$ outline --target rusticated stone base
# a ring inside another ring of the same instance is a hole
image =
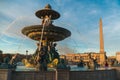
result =
[[[71,71],[69,77],[70,75],[70,79],[68,80],[116,80],[116,71],[114,70],[96,70],[94,71]]]
[[[64,70],[48,71],[38,72],[40,71],[16,71],[4,69],[0,69],[0,80],[120,80],[119,75],[120,75],[120,71],[116,71],[119,69],[117,67],[117,70],[114,69],[110,70],[102,70],[86,71],[74,71]]]
[[[0,69],[0,80],[11,80],[11,78],[12,70],[4,69]]]

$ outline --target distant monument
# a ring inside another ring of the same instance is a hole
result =
[[[88,53],[89,57],[89,62],[88,63],[90,64],[87,64],[90,69],[94,69],[98,67],[99,66],[103,66],[105,64],[106,60],[106,52],[104,50],[104,44],[103,31],[102,20],[100,17],[99,26],[99,33],[100,37],[99,35],[100,39],[99,38],[100,42],[100,50],[99,54],[98,53],[96,54],[92,53]],[[99,60],[100,60],[98,65],[97,58],[95,55],[100,55],[99,56]],[[84,59],[82,63],[81,60],[78,65],[80,67],[82,64],[83,66]],[[94,55],[92,58],[91,54],[93,54]]]
[[[100,53],[99,51],[100,55],[100,64],[103,64],[105,61],[106,56],[106,52],[104,50],[104,43],[103,32],[102,19],[100,18],[99,26],[99,30],[100,40]]]

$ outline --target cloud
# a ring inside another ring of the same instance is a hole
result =
[[[60,54],[73,53],[74,53],[74,50],[70,47],[66,45],[59,44],[57,48],[59,53]]]
[[[6,26],[6,28],[3,32],[3,34],[9,36],[10,37],[23,38],[24,38],[24,36],[21,32],[22,29],[27,26],[37,24],[39,23],[36,18],[31,18],[26,16],[24,17],[20,17],[15,20],[10,24],[9,24],[7,28]]]
[[[15,20],[10,24],[7,26],[9,27],[5,26],[7,27],[3,30],[2,31],[0,37],[1,44],[2,48],[4,46],[6,46],[7,49],[8,47],[12,50],[14,46],[14,49],[18,50],[17,47],[18,49],[21,44],[22,46],[22,47],[26,48],[23,46],[29,45],[31,45],[31,47],[33,46],[30,44],[33,44],[35,42],[33,41],[32,40],[27,38],[26,36],[21,33],[21,29],[26,26],[37,24],[40,22],[36,21],[37,19],[36,18],[32,18],[25,16],[26,17],[22,16],[24,17],[20,17]],[[26,46],[28,47],[26,49],[30,47],[30,46]],[[22,51],[21,49],[20,53]],[[32,50],[32,48],[30,49]]]

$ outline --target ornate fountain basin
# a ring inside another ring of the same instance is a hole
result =
[[[72,33],[68,30],[67,29],[56,26],[55,26],[51,24],[52,25],[46,26],[45,26],[43,34],[43,40],[47,38],[48,41],[54,41],[52,42],[56,41],[60,41],[65,39],[65,38],[70,36],[71,34]],[[31,25],[33,26],[28,26],[22,29],[22,33],[32,39],[35,40],[39,41],[42,33],[42,30],[43,26],[41,25]]]

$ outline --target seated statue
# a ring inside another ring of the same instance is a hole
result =
[[[26,67],[31,68],[35,67],[36,66],[28,61],[30,60],[24,59],[23,58],[22,62]]]
[[[0,66],[0,68],[5,69],[15,69],[17,64],[12,64],[14,63],[13,59],[14,60],[17,58],[15,56],[11,58],[11,55],[10,54],[6,54],[6,56],[4,58],[3,62]]]
[[[51,14],[50,16],[46,15],[43,19],[42,21],[42,25],[47,26],[51,24],[52,24],[51,18]]]
[[[65,60],[63,59],[61,59],[57,66],[57,69],[69,69],[69,67],[67,67],[66,63],[65,65]]]
[[[59,54],[56,49],[57,44],[55,43],[51,46],[50,53],[53,61],[55,58],[59,59]]]
[[[58,59],[57,58],[55,59],[50,63],[49,62],[47,66],[51,68],[55,68],[58,64]]]

